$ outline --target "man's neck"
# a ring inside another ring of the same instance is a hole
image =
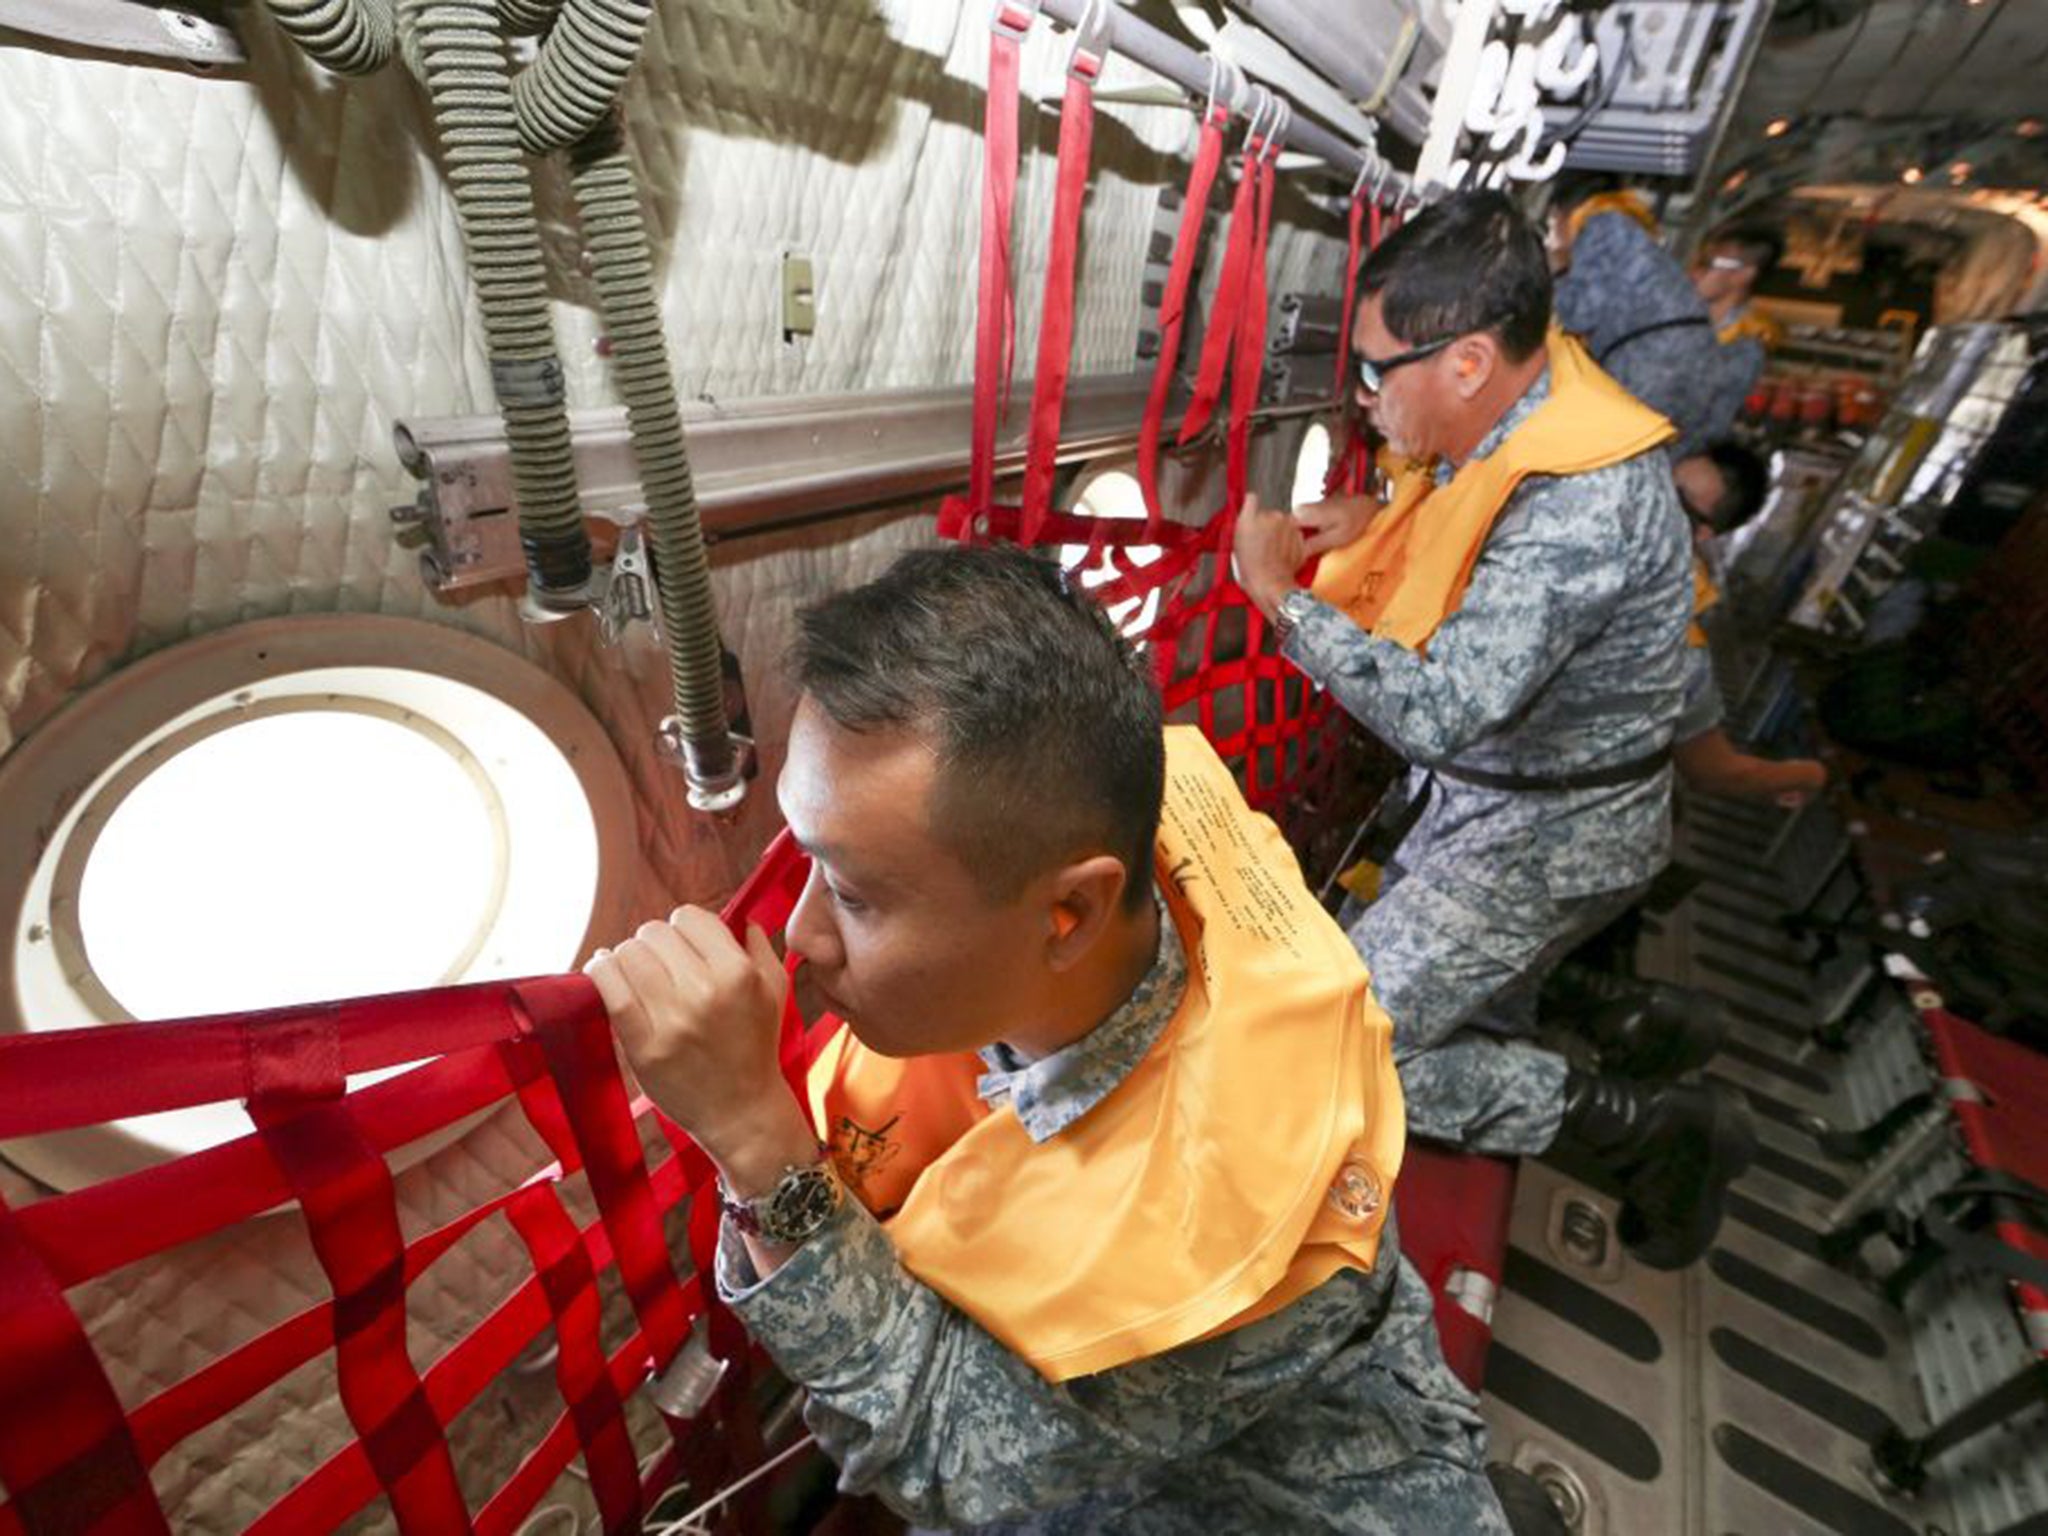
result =
[[[1710,319],[1717,328],[1739,315],[1749,302],[1749,294],[1737,293],[1724,296],[1708,304]]]
[[[1468,461],[1506,415],[1527,393],[1542,375],[1548,362],[1547,348],[1540,348],[1528,358],[1518,363],[1503,365],[1472,404],[1472,410],[1453,441],[1445,443],[1444,456],[1456,467]]]
[[[1158,901],[1147,899],[1137,913],[1119,914],[1114,930],[1105,935],[1098,954],[1077,971],[1062,994],[1056,1016],[1048,1019],[1044,1026],[1006,1036],[1004,1043],[1019,1055],[1032,1060],[1041,1059],[1088,1036],[1128,1001],[1150,972],[1158,957],[1161,919]]]

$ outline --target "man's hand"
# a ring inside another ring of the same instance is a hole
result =
[[[762,929],[750,926],[744,948],[716,915],[699,908],[678,908],[666,923],[648,922],[615,951],[600,951],[585,968],[606,1004],[614,1029],[647,1095],[705,1149],[736,1194],[749,1198],[771,1187],[787,1167],[812,1161],[817,1147],[806,1117],[781,1076],[778,1060],[779,1027],[788,980],[782,963]]]
[[[1384,503],[1370,494],[1359,493],[1331,497],[1303,504],[1295,509],[1294,517],[1304,537],[1304,556],[1311,557],[1354,543],[1384,508]]]
[[[1263,615],[1271,621],[1280,598],[1298,585],[1297,573],[1307,557],[1302,533],[1294,518],[1282,510],[1262,508],[1255,494],[1247,494],[1235,527],[1233,548],[1238,582]]]

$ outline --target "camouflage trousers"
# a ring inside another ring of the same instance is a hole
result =
[[[1410,1135],[1479,1152],[1516,1156],[1542,1152],[1556,1139],[1562,1122],[1566,1060],[1525,1038],[1535,1027],[1535,994],[1545,976],[1567,954],[1642,897],[1648,883],[1581,897],[1554,897],[1521,889],[1513,900],[1459,872],[1430,868],[1426,860],[1410,872],[1389,866],[1377,899],[1367,906],[1348,901],[1340,918],[1371,972],[1373,990],[1394,1024],[1394,1053],[1406,1101]]]

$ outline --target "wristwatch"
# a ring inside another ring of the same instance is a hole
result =
[[[720,1177],[718,1195],[722,1212],[741,1233],[784,1245],[797,1246],[815,1234],[840,1207],[845,1191],[829,1158],[822,1155],[814,1163],[787,1167],[771,1190],[749,1201],[735,1197]]]
[[[1284,594],[1277,603],[1272,623],[1276,644],[1285,645],[1316,600],[1309,590],[1297,587]]]

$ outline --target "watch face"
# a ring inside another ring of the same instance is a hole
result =
[[[822,1164],[794,1172],[785,1177],[760,1208],[760,1225],[763,1235],[778,1241],[798,1242],[814,1233],[836,1209],[840,1198],[840,1186],[827,1166]]]

